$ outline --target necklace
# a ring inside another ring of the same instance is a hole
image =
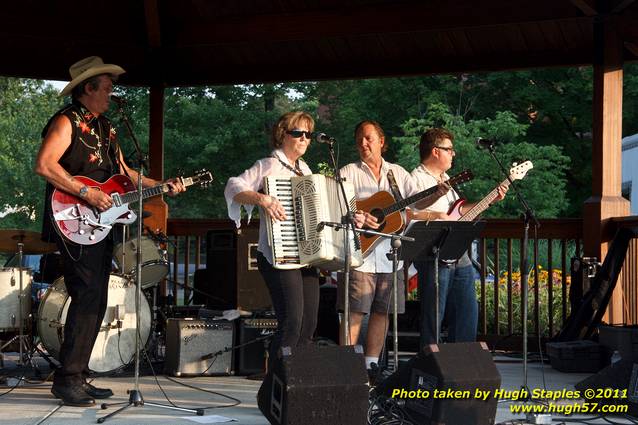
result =
[[[298,176],[303,176],[303,174],[299,166],[299,160],[295,160],[295,168],[292,167],[280,158],[274,154],[270,156],[278,160],[281,164],[283,166],[294,173]]]

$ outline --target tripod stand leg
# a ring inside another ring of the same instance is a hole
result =
[[[129,400],[128,404],[113,412],[112,412],[105,416],[97,419],[97,423],[102,423],[111,417],[127,409],[133,405],[134,404],[130,401]]]

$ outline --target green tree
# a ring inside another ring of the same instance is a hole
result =
[[[534,168],[530,170],[524,180],[516,183],[539,218],[560,216],[567,208],[566,189],[566,172],[570,159],[563,155],[559,146],[540,146],[526,142],[525,138],[528,125],[519,123],[511,112],[496,112],[495,117],[465,122],[461,116],[452,114],[445,104],[433,104],[424,118],[407,120],[403,126],[405,136],[395,138],[399,147],[399,163],[408,170],[414,169],[419,163],[418,147],[420,136],[426,129],[437,126],[446,127],[454,133],[455,137],[454,143],[457,154],[450,174],[454,174],[466,169],[472,170],[475,179],[463,186],[464,195],[471,201],[478,201],[501,182],[505,178],[493,160],[486,152],[477,150],[474,141],[480,136],[496,139],[506,139],[512,142],[498,146],[496,154],[507,169],[515,162],[520,163],[526,160],[532,160]],[[485,216],[498,217],[517,217],[522,210],[515,196],[508,196],[504,201],[497,204],[486,212]]]
[[[0,218],[0,226],[4,228],[20,228],[40,231],[45,181],[33,172],[35,157],[41,143],[41,132],[49,117],[60,107],[62,102],[57,96],[55,89],[41,81],[0,77],[0,153],[0,177],[3,183],[0,189],[0,213],[5,216]]]

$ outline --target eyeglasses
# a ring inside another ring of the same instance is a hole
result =
[[[296,130],[287,130],[286,133],[294,138],[300,138],[303,134],[307,139],[311,139],[312,135],[312,132],[308,131]]]
[[[446,151],[452,154],[455,154],[455,149],[452,147],[435,146],[435,148],[441,149]]]

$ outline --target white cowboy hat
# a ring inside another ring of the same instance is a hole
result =
[[[102,58],[95,56],[91,56],[74,63],[69,69],[71,80],[60,93],[59,96],[65,96],[71,93],[74,87],[85,80],[97,75],[104,74],[110,74],[116,76],[120,75],[126,72],[124,69],[117,65],[111,64],[104,64]]]

